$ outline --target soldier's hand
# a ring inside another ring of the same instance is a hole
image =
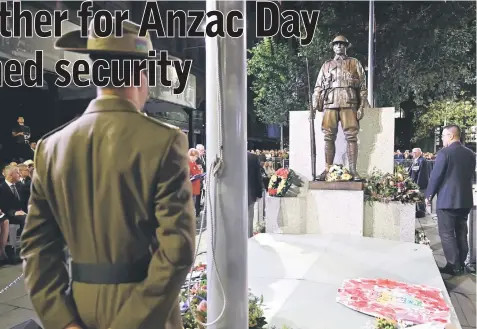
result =
[[[359,108],[357,111],[357,120],[360,121],[364,116],[364,110],[363,108]]]
[[[311,121],[315,119],[315,112],[310,112],[309,119]]]

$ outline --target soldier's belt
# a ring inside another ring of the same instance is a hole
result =
[[[115,263],[111,264],[107,263],[77,263],[72,260],[71,267],[71,271],[72,281],[77,282],[91,284],[110,284],[114,285],[118,284],[137,283],[142,282],[147,276],[150,258],[146,258],[139,261],[128,263]]]
[[[359,83],[347,82],[332,82],[330,86],[330,88],[355,88],[355,89],[359,88]]]

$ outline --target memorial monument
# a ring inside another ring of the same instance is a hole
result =
[[[290,155],[289,166],[304,182],[297,196],[277,198],[267,196],[266,231],[271,233],[294,234],[342,234],[350,236],[381,236],[381,228],[373,218],[391,217],[376,205],[365,209],[364,196],[365,178],[377,170],[386,173],[392,173],[394,169],[393,155],[394,137],[394,107],[370,108],[367,98],[366,74],[362,65],[357,59],[348,56],[346,52],[351,44],[344,36],[338,36],[329,43],[335,52],[334,58],[325,62],[318,73],[314,90],[311,85],[312,76],[308,73],[309,97],[310,111],[290,111]],[[398,225],[391,230],[397,237],[402,225]],[[316,167],[320,168],[321,174],[316,172]],[[310,129],[302,129],[309,124]]]
[[[366,75],[362,65],[357,59],[347,56],[347,50],[352,44],[343,36],[336,36],[330,44],[335,54],[334,58],[324,63],[320,70],[315,86],[310,110],[311,132],[312,172],[313,180],[325,181],[330,168],[334,163],[336,148],[335,144],[338,131],[338,127],[340,123],[347,142],[347,148],[346,152],[351,176],[354,181],[362,181],[357,171],[359,121],[364,117],[364,109],[370,107],[367,97]],[[324,135],[325,146],[324,150],[326,167],[320,176],[316,178],[316,149],[314,123],[316,111],[323,112],[321,128]]]

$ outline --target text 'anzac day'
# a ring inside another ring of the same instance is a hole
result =
[[[169,38],[242,37],[244,32],[244,13],[234,10],[224,13],[217,10],[208,11],[194,10],[168,10],[164,13],[160,11],[158,2],[146,2],[140,25],[139,37],[143,37],[148,34],[157,38]],[[62,35],[62,23],[70,19],[68,10],[56,10],[52,12],[46,10],[39,10],[34,13],[26,9],[22,9],[20,1],[15,1],[10,6],[5,2],[0,2],[0,36],[4,38],[25,38],[38,37],[43,38],[58,37]],[[320,12],[318,10],[308,11],[281,10],[276,3],[269,1],[257,1],[256,6],[256,37],[270,37],[279,34],[286,38],[294,37],[299,39],[302,45],[310,45],[315,32]],[[89,22],[93,19],[94,33],[99,37],[122,37],[122,24],[131,17],[129,10],[118,10],[111,12],[104,10],[93,11],[93,1],[84,1],[76,13],[80,24],[81,36],[87,38]],[[147,70],[148,74],[154,71],[154,77],[148,76],[151,83],[156,76],[160,77],[159,83],[167,87],[172,85],[166,74],[167,66],[172,66],[176,72],[179,84],[174,89],[174,94],[181,94],[185,89],[192,65],[192,59],[181,60],[168,58],[167,52],[162,51],[159,60],[153,55],[146,60],[154,64],[129,63],[129,69]],[[0,63],[1,85],[18,86],[22,84],[26,86],[40,86],[43,82],[42,74],[43,62],[42,51],[37,51],[34,59],[30,59],[27,67],[13,59]],[[91,85],[84,82],[84,74],[94,77],[93,84],[104,80],[127,84],[111,77],[100,77],[106,70],[101,70],[102,66],[81,59],[72,64],[63,59],[56,64],[56,72],[59,77],[55,83],[62,88],[70,83],[81,86]],[[116,70],[107,70],[112,73]],[[64,69],[71,66],[72,69]],[[158,72],[152,68],[158,68]]]

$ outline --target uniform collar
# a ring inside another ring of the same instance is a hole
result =
[[[140,113],[132,102],[124,98],[119,97],[115,96],[101,96],[91,101],[84,113],[109,112],[129,112]]]
[[[348,58],[348,56],[346,55],[335,55],[334,60],[343,60]]]

